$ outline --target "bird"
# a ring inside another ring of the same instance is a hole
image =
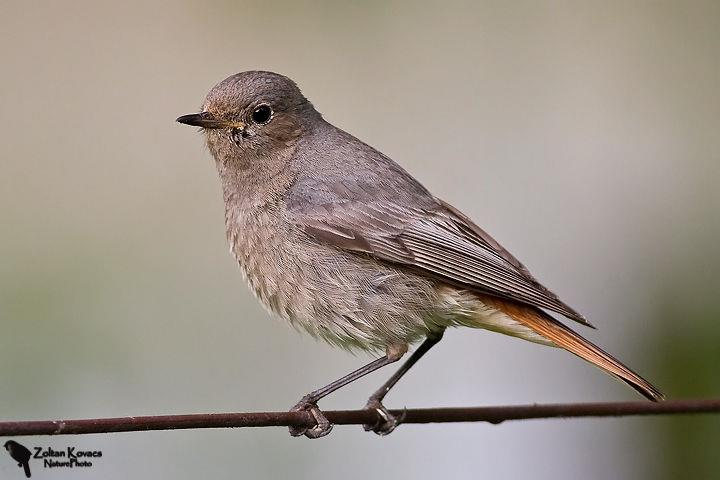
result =
[[[310,412],[315,424],[310,427],[290,427],[291,435],[318,438],[328,434],[333,427],[317,405],[320,399],[367,374],[401,359],[413,345],[419,345],[401,366],[369,399],[365,407],[376,412],[377,422],[363,427],[380,435],[390,434],[403,419],[394,417],[382,403],[387,393],[423,355],[441,340],[447,327],[466,327],[486,329],[540,344],[563,348],[610,374],[653,402],[663,400],[663,394],[648,381],[553,316],[558,315],[592,328],[587,319],[540,283],[520,261],[458,209],[434,195],[391,158],[325,120],[290,78],[270,71],[245,71],[225,78],[209,91],[199,112],[181,116],[175,121],[200,128],[218,171],[225,207],[225,227],[230,248],[251,290],[269,312],[286,320],[294,327],[341,349],[377,354],[377,359],[305,396],[290,410]]]
[[[29,463],[31,456],[31,452],[29,449],[15,441],[11,440],[5,442],[4,447],[13,459],[18,462],[18,467],[22,467],[27,478],[31,478],[31,473]]]

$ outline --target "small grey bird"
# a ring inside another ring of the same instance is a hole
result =
[[[316,438],[326,434],[333,428],[316,404],[328,394],[377,369],[401,359],[411,344],[422,342],[400,369],[370,397],[366,407],[379,413],[377,424],[364,427],[381,435],[390,433],[398,423],[381,403],[387,393],[421,356],[442,339],[445,328],[459,326],[487,329],[545,345],[561,347],[599,367],[653,401],[663,400],[661,392],[625,365],[546,313],[551,311],[588,326],[586,319],[536,280],[525,266],[464,214],[432,194],[390,158],[326,121],[289,78],[272,72],[250,71],[230,76],[211,89],[199,113],[178,117],[177,122],[202,128],[218,170],[224,196],[227,237],[232,251],[253,292],[268,310],[290,322],[293,326],[342,349],[384,352],[382,357],[305,396],[292,410],[308,410],[318,423],[312,428],[290,428],[291,434]]]

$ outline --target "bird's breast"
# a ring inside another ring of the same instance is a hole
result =
[[[236,259],[252,291],[263,305],[272,312],[287,318],[292,317],[291,299],[295,278],[297,270],[296,261],[290,253],[292,240],[296,233],[277,206],[264,206],[259,208],[243,209],[233,209],[226,211],[226,230],[231,252]]]

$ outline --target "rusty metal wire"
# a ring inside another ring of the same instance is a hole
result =
[[[399,410],[390,410],[395,415],[404,415],[403,423],[411,424],[463,422],[486,422],[497,424],[511,420],[591,417],[617,417],[635,415],[695,414],[706,413],[720,413],[720,399],[680,400],[657,403],[645,402],[591,403],[447,408],[430,408]],[[105,433],[158,430],[287,426],[310,426],[314,424],[311,415],[305,412],[251,412],[127,417],[71,420],[15,421],[0,422],[0,436],[55,435]],[[331,423],[339,425],[352,425],[373,424],[377,419],[375,412],[366,410],[324,411]]]

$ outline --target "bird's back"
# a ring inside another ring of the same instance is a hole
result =
[[[287,199],[288,208],[292,209],[312,205],[318,205],[349,201],[379,201],[386,200],[399,205],[405,205],[432,210],[438,208],[438,203],[428,190],[392,159],[348,133],[320,119],[313,129],[298,145],[290,167],[299,175],[290,189]]]

